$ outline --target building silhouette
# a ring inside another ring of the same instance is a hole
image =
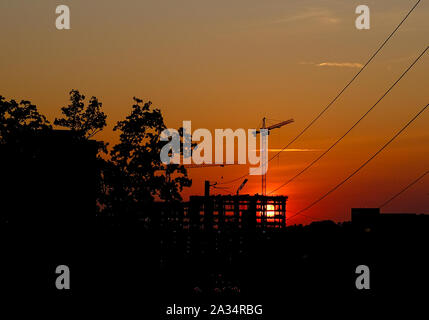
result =
[[[57,229],[63,233],[66,231],[77,232],[91,221],[94,215],[95,205],[95,164],[97,149],[95,141],[88,141],[77,139],[73,132],[64,130],[47,131],[19,137],[19,142],[12,145],[0,145],[1,154],[0,163],[3,173],[0,183],[2,198],[2,223],[16,228],[33,230],[37,229],[41,232],[53,232]]]
[[[37,292],[41,294],[48,292],[55,292],[55,268],[59,265],[75,266],[79,258],[85,260],[88,250],[84,248],[91,245],[89,235],[94,232],[96,179],[96,170],[95,165],[97,149],[95,141],[86,141],[78,138],[70,131],[55,130],[43,132],[35,132],[17,137],[15,143],[0,145],[0,165],[2,172],[0,183],[1,206],[0,217],[0,240],[3,246],[2,259],[8,263],[1,265],[2,288],[12,296],[15,294],[19,297],[24,292]],[[34,276],[25,277],[21,276],[29,273]]]

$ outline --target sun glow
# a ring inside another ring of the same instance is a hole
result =
[[[275,208],[274,205],[267,205],[267,209],[266,214],[267,217],[274,217],[275,215],[275,210],[274,212]]]

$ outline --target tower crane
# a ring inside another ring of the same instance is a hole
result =
[[[262,176],[262,195],[265,196],[266,194],[266,181],[267,161],[266,152],[262,151],[267,149],[267,139],[261,139],[261,146],[260,150],[261,150],[260,154],[261,158],[261,168],[264,173]],[[257,129],[256,134],[260,134],[260,130],[265,129],[268,131],[268,136],[270,133],[270,131],[279,128],[283,127],[283,126],[294,122],[293,118],[267,127],[266,124],[266,120],[265,116],[262,120],[262,126],[259,131]]]

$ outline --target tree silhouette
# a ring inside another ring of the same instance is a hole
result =
[[[11,143],[17,143],[23,136],[34,133],[38,131],[51,130],[52,128],[49,122],[44,115],[42,115],[38,112],[37,107],[26,100],[22,100],[19,104],[14,100],[6,101],[4,97],[0,95],[0,144]]]
[[[91,97],[87,106],[84,103],[85,97],[78,90],[70,90],[70,99],[71,103],[66,107],[61,108],[64,117],[60,119],[56,118],[53,124],[67,128],[75,132],[80,136],[89,139],[102,130],[106,125],[106,119],[107,117],[101,109],[102,105],[95,96]]]
[[[145,102],[135,97],[131,112],[124,120],[117,123],[113,130],[120,132],[120,141],[112,149],[108,157],[103,157],[98,152],[96,162],[96,189],[98,215],[102,214],[129,217],[136,213],[151,210],[151,205],[157,200],[162,200],[166,202],[174,202],[183,200],[180,194],[184,187],[190,187],[192,183],[184,166],[173,164],[166,165],[161,162],[160,157],[161,148],[168,142],[160,140],[161,132],[166,129],[161,111],[152,107],[151,101]],[[36,106],[24,100],[18,104],[15,100],[6,101],[4,97],[0,96],[0,144],[18,145],[20,141],[25,142],[26,137],[42,130],[52,131],[52,127],[46,117],[38,112]],[[102,110],[102,104],[96,97],[92,97],[85,106],[85,97],[77,90],[71,90],[70,95],[70,104],[62,109],[62,118],[56,118],[54,124],[69,129],[74,133],[73,137],[84,143],[90,140],[106,126],[106,116]],[[96,147],[107,154],[107,142],[97,141]],[[181,127],[178,133],[183,140],[184,133]],[[188,155],[192,152],[186,149]]]
[[[85,107],[85,96],[77,90],[74,89],[69,92],[71,103],[66,107],[61,108],[63,116],[62,118],[56,118],[54,122],[55,125],[67,128],[74,132],[77,138],[86,141],[90,140],[106,126],[106,119],[107,117],[102,110],[102,103],[95,97],[93,95]],[[104,173],[109,170],[114,170],[110,163],[101,156],[100,152],[107,153],[107,149],[108,143],[101,141],[97,141],[96,143],[98,151],[96,161],[96,193],[97,203],[99,204],[104,201],[105,195],[104,180]],[[100,210],[100,206],[96,206],[98,213]]]
[[[120,131],[120,142],[113,147],[110,153],[112,161],[107,164],[107,169],[104,173],[104,184],[105,197],[101,203],[104,207],[115,212],[127,213],[140,211],[157,199],[169,202],[182,200],[180,193],[184,187],[190,187],[192,182],[188,177],[186,169],[180,165],[164,165],[160,159],[160,152],[165,143],[160,140],[161,133],[166,127],[160,110],[152,107],[151,101],[143,103],[142,99],[134,98],[135,103],[130,114],[125,120],[121,121],[114,127],[114,131]]]

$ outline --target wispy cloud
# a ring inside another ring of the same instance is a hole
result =
[[[339,67],[356,68],[361,68],[364,66],[360,63],[354,62],[324,62],[316,64],[315,64],[316,66],[323,67]]]
[[[268,149],[269,152],[317,152],[324,151],[321,149],[304,149],[290,148],[288,149]]]
[[[307,11],[298,13],[279,19],[273,21],[272,23],[286,23],[295,22],[312,19],[322,23],[333,24],[340,22],[340,18],[334,17],[330,11],[325,9],[318,9],[314,8],[312,9],[308,9]]]
[[[296,149],[291,148],[285,149],[270,149],[272,148],[268,149],[268,152],[319,152],[324,151],[321,149],[300,149],[294,148]],[[261,150],[252,150],[258,152]]]

